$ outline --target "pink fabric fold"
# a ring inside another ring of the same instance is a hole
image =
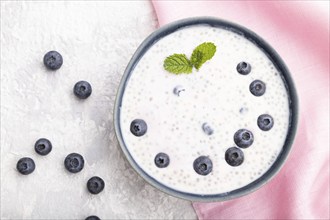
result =
[[[299,99],[299,123],[296,138],[292,150],[286,163],[279,173],[265,186],[253,193],[230,201],[211,203],[192,203],[195,209],[199,219],[330,219],[329,206],[329,124],[329,3],[325,1],[321,2],[295,1],[154,1],[153,4],[157,14],[160,26],[179,19],[196,16],[213,16],[243,25],[256,33],[267,41],[278,52],[289,68],[297,88]]]

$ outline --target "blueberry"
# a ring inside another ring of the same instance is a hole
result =
[[[147,131],[147,125],[145,121],[141,119],[136,119],[132,121],[130,126],[130,130],[134,135],[140,137],[138,136],[143,136]]]
[[[261,96],[265,93],[266,89],[266,84],[260,80],[254,80],[250,85],[250,92],[255,96]]]
[[[63,59],[60,53],[56,51],[48,51],[44,56],[43,60],[44,64],[47,68],[51,70],[55,70],[59,69],[62,65],[63,63]]]
[[[154,161],[156,166],[159,168],[164,168],[168,166],[170,162],[170,159],[168,155],[164,153],[158,153],[155,157]]]
[[[90,84],[86,81],[81,81],[77,82],[74,86],[73,91],[76,96],[81,99],[85,99],[89,97],[90,96],[92,92],[92,88]]]
[[[101,192],[104,188],[105,187],[105,183],[104,183],[103,179],[97,176],[93,176],[95,177],[90,178],[87,183],[87,188],[89,192],[93,194],[97,194]]]
[[[251,65],[248,63],[244,62],[240,62],[237,66],[236,68],[237,72],[243,75],[246,75],[250,73],[251,71]]]
[[[242,164],[244,160],[244,154],[242,150],[236,147],[232,147],[228,149],[227,149],[225,153],[225,159],[228,164],[232,166],[238,166]]]
[[[208,123],[203,123],[202,128],[205,134],[210,135],[212,135],[214,131],[210,126]]]
[[[33,160],[34,159],[32,159],[28,157],[24,157],[20,159],[19,160],[17,163],[16,167],[18,171],[19,172],[24,175],[27,175],[32,173],[35,169],[35,164]]]
[[[193,167],[196,172],[197,173],[201,175],[207,175],[212,171],[213,165],[211,160],[206,156],[201,156],[194,160]]]
[[[267,114],[263,114],[258,117],[257,122],[259,128],[264,131],[268,131],[272,128],[274,124],[274,120],[273,120],[272,116],[271,116]]]
[[[85,219],[86,220],[102,220],[98,217],[93,215],[94,216],[90,216]]]
[[[64,161],[65,168],[70,172],[72,173],[76,173],[81,171],[83,169],[84,165],[84,159],[80,154],[76,153],[72,153],[68,155],[67,156]]]
[[[35,147],[35,151],[39,154],[42,155],[46,155],[51,152],[52,148],[52,144],[51,143],[48,139],[42,138],[38,140],[37,140],[34,147]]]
[[[234,135],[234,141],[238,147],[245,148],[246,148],[252,145],[254,140],[254,137],[252,132],[246,129],[239,129]]]
[[[173,91],[174,94],[178,96],[180,96],[180,93],[185,91],[185,89],[181,86],[176,86]]]

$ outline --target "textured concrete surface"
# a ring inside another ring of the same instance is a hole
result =
[[[1,219],[82,219],[94,213],[103,219],[197,219],[190,202],[166,195],[149,185],[140,177],[134,171],[125,160],[116,140],[113,127],[113,106],[118,85],[126,65],[137,47],[158,25],[151,3],[147,1],[100,1],[96,2],[64,1],[45,1],[11,2],[1,2]],[[64,168],[63,162],[66,155],[73,152],[81,153],[85,159],[85,167],[80,173],[70,174]],[[42,61],[43,55],[50,50],[57,50],[62,54],[64,61],[62,68],[55,72],[45,70]],[[91,97],[83,101],[77,100],[72,93],[73,85],[80,80],[88,80],[94,89]],[[15,169],[18,159],[25,156],[33,157],[37,168],[31,175],[25,176],[19,174]],[[86,188],[87,179],[95,175],[102,177],[106,183],[105,190],[98,195],[91,195]],[[41,137],[49,138],[53,145],[53,150],[49,155],[42,157],[34,152],[34,142]]]

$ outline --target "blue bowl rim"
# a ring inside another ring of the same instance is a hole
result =
[[[114,107],[114,126],[117,139],[121,148],[127,159],[136,172],[146,180],[149,184],[166,193],[173,196],[191,201],[209,202],[224,201],[240,197],[253,192],[271,180],[279,171],[285,162],[292,147],[298,124],[298,98],[294,83],[287,67],[276,51],[264,40],[254,32],[240,25],[217,18],[213,17],[192,17],[190,18],[182,19],[168,24],[158,29],[152,33],[143,41],[134,54],[128,64],[123,75],[117,91],[116,99]],[[167,187],[146,173],[133,159],[126,146],[122,136],[120,124],[120,112],[123,93],[132,71],[140,59],[149,48],[160,39],[165,36],[174,32],[179,29],[194,25],[206,25],[214,27],[221,28],[232,31],[236,33],[244,36],[259,47],[263,49],[265,53],[274,63],[282,77],[289,95],[290,115],[289,131],[281,152],[269,170],[256,180],[245,186],[232,191],[218,194],[206,194],[208,195],[188,193],[180,191]]]

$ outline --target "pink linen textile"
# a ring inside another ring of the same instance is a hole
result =
[[[246,196],[229,201],[213,203],[192,203],[200,219],[329,219],[329,100],[329,3],[325,2],[321,3],[289,1],[158,1],[154,0],[153,4],[161,26],[172,21],[193,16],[213,16],[240,24],[255,32],[267,41],[280,55],[288,66],[296,85],[299,99],[299,121],[297,134],[292,151],[286,163],[279,173],[267,184],[257,191]]]

